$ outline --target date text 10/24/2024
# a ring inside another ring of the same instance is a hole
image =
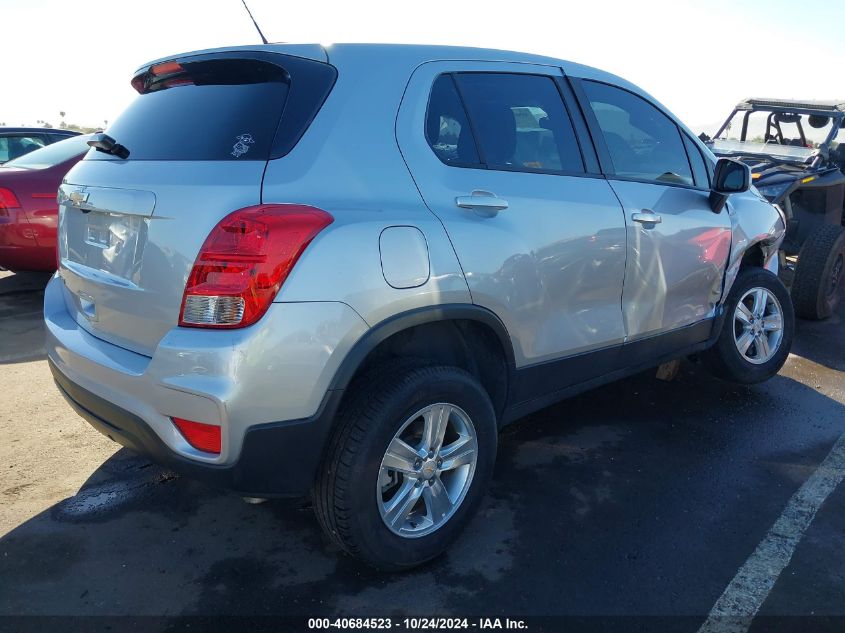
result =
[[[507,618],[470,618],[410,617],[401,619],[385,618],[309,618],[308,623],[308,630],[379,630],[420,631],[465,630],[528,630],[528,625],[524,620]]]

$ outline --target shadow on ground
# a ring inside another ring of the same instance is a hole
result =
[[[45,358],[44,341],[44,328],[42,320],[43,290],[52,275],[43,273],[18,273],[0,272],[0,364],[36,360]]]
[[[0,539],[0,614],[265,615],[426,615],[452,613],[512,616],[537,614],[704,615],[774,521],[789,498],[825,455],[842,430],[843,406],[792,377],[779,376],[761,387],[737,387],[715,381],[695,365],[687,362],[676,382],[662,383],[645,374],[590,392],[520,421],[502,434],[494,483],[479,515],[447,554],[424,568],[406,574],[380,575],[356,563],[325,542],[306,502],[272,501],[258,506],[178,477],[122,450],[96,470],[78,493],[25,522]]]
[[[841,372],[845,370],[845,343],[843,343],[843,332],[845,332],[845,301],[836,314],[824,321],[810,321],[800,319],[796,321],[796,338],[792,353],[801,356],[821,365]]]
[[[0,539],[0,614],[122,615],[402,615],[467,614],[513,616],[539,614],[704,616],[770,527],[790,497],[821,462],[845,427],[843,383],[845,332],[842,309],[835,320],[824,323],[800,322],[793,356],[780,375],[762,386],[740,387],[716,381],[694,363],[685,361],[678,379],[667,384],[646,373],[579,396],[526,418],[502,432],[494,482],[479,515],[447,554],[416,572],[382,576],[349,559],[324,540],[306,502],[278,501],[249,506],[239,498],[178,477],[122,449],[102,464],[75,495],[24,522]],[[40,313],[44,278],[27,279],[0,275],[0,324],[3,329],[0,363],[44,357]],[[818,544],[810,555],[798,551],[790,569],[800,570],[803,583],[776,587],[780,613],[845,613],[838,574],[845,569],[842,550],[821,551]],[[843,503],[826,510],[828,530],[841,529]],[[828,572],[801,563],[801,556],[827,561]],[[809,541],[819,544],[839,541],[822,533]]]

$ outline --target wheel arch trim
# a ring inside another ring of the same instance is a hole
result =
[[[397,314],[382,321],[370,328],[353,346],[342,361],[330,383],[329,390],[345,390],[358,370],[371,352],[387,339],[400,332],[425,324],[460,320],[474,321],[487,326],[495,333],[504,353],[509,375],[514,374],[515,360],[512,342],[505,326],[499,318],[490,310],[473,304],[446,304],[418,308]]]

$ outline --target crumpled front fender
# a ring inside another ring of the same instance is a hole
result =
[[[728,202],[728,212],[731,220],[733,237],[729,259],[726,271],[721,302],[725,300],[738,274],[744,257],[750,250],[759,248],[762,255],[762,266],[777,275],[778,271],[778,259],[777,254],[785,234],[786,222],[783,212],[776,206],[771,204],[752,192],[744,194],[732,196]]]

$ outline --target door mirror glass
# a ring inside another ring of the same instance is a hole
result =
[[[713,189],[716,193],[725,194],[742,193],[749,189],[751,182],[750,168],[741,162],[735,160],[724,158],[720,158],[717,163],[715,170]]]
[[[751,181],[751,175],[749,167],[742,162],[726,158],[720,158],[716,165],[713,180],[713,185],[709,198],[710,206],[714,213],[720,213],[724,207],[730,194],[746,192],[750,187]]]

